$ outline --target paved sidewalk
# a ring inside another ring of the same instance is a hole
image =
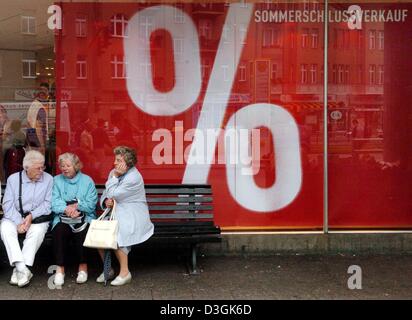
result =
[[[94,282],[100,271],[95,267],[90,268],[89,273],[90,278],[86,284],[80,285],[75,283],[76,271],[72,266],[66,273],[66,282],[62,289],[50,290],[47,285],[47,281],[50,276],[47,272],[47,258],[40,259],[34,269],[34,276],[30,286],[22,289],[7,284],[12,270],[4,263],[4,256],[0,268],[0,299],[64,299],[73,300],[102,299],[143,299],[147,300],[178,299],[192,300],[205,299],[219,300],[224,299],[376,299],[412,299],[412,255],[385,255],[363,256],[341,255],[330,256],[310,255],[306,256],[298,255],[253,256],[247,257],[236,256],[218,257],[201,257],[200,261],[203,271],[199,276],[189,276],[182,261],[172,257],[154,259],[153,255],[147,257],[133,256],[130,263],[133,279],[131,284],[120,287],[105,287]],[[347,272],[350,265],[359,265],[362,269],[362,290],[348,290],[347,281],[350,276]]]

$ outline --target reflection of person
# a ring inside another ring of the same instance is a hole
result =
[[[0,134],[1,136],[0,141],[1,145],[0,149],[3,150],[4,150],[3,146],[4,142],[3,143],[4,137],[4,129],[3,129],[5,125],[9,120],[7,114],[7,112],[4,106],[0,104]],[[3,162],[4,152],[0,157],[0,168],[3,168]],[[4,181],[3,176],[4,178],[2,170],[0,170],[0,177],[2,182]]]
[[[357,142],[357,139],[359,135],[359,122],[357,119],[353,119],[352,121],[352,125],[349,135],[351,139],[352,145],[352,155],[353,159],[358,160],[359,155],[358,154],[357,152],[360,147],[360,144],[358,140]]]
[[[26,136],[25,135],[21,128],[21,120],[13,120],[6,123],[4,127],[3,136],[3,146],[4,162],[3,160],[4,168],[4,172],[6,179],[12,174],[19,171],[23,170],[23,160],[25,153],[24,147],[25,147]]]
[[[76,282],[80,284],[86,282],[88,277],[87,270],[87,259],[86,252],[87,248],[83,247],[84,242],[90,221],[96,218],[95,211],[97,200],[97,193],[94,182],[91,178],[80,171],[82,165],[77,155],[70,153],[64,153],[58,157],[59,167],[62,173],[54,178],[54,183],[52,197],[52,210],[54,214],[52,225],[54,252],[57,268],[54,283],[60,286],[64,284],[65,273],[65,265],[68,252],[67,244],[71,238],[73,238],[79,266]]]
[[[119,146],[114,149],[115,159],[114,164],[114,168],[110,173],[107,181],[105,185],[106,187],[100,201],[102,208],[113,207],[114,201],[116,201],[116,216],[119,224],[118,241],[118,248],[115,253],[120,265],[120,270],[119,274],[110,284],[116,286],[123,285],[130,282],[132,277],[128,267],[128,255],[132,245],[142,243],[152,236],[154,230],[154,226],[150,220],[146,199],[143,178],[135,166],[137,162],[136,153],[134,149],[124,146]],[[95,280],[100,283],[104,281],[104,275],[103,273]],[[114,271],[110,270],[110,277],[114,277]],[[99,250],[99,252],[103,260],[103,250]]]
[[[33,265],[35,255],[41,244],[47,231],[49,224],[48,216],[51,212],[51,203],[53,180],[52,176],[44,172],[44,156],[35,150],[27,152],[25,156],[23,162],[24,171],[20,173],[15,173],[8,178],[3,203],[4,217],[1,224],[1,237],[5,245],[10,264],[14,269],[10,280],[10,284],[22,287],[26,286],[30,281],[33,275],[28,268]],[[19,244],[18,234],[25,234],[25,238],[22,249]],[[21,191],[21,203],[19,195]]]
[[[358,136],[359,121],[357,119],[353,119],[352,122],[352,127],[350,132],[349,133],[352,139],[357,138]]]
[[[48,104],[49,100],[49,87],[48,83],[41,83],[39,92],[36,97],[36,98],[30,106],[27,115],[28,127],[26,131],[27,140],[27,144],[28,148],[40,151],[44,154],[48,136],[48,113],[49,108]]]

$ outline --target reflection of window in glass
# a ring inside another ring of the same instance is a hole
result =
[[[375,74],[376,72],[376,66],[374,65],[369,65],[369,83],[370,85],[374,85],[376,80]]]
[[[149,38],[152,32],[153,26],[153,17],[149,16],[144,16],[140,17],[140,23],[139,34],[147,39]]]
[[[332,83],[335,84],[337,83],[337,66],[335,63],[332,67]]]
[[[140,63],[140,68],[142,72],[145,76],[146,81],[149,81],[147,80],[151,79],[152,65],[151,63]]]
[[[173,41],[174,51],[175,57],[174,57],[176,61],[181,61],[182,59],[183,54],[184,50],[184,42],[182,38],[174,38]]]
[[[369,33],[369,49],[372,50],[376,48],[376,31],[374,30],[370,30]]]
[[[211,21],[206,19],[202,19],[199,23],[199,29],[200,37],[203,37],[209,40],[212,38],[212,23]]]
[[[308,11],[309,9],[309,0],[304,0],[303,3],[303,9],[304,11]]]
[[[113,56],[112,57],[111,63],[112,69],[111,67],[112,73],[112,78],[115,79],[123,79],[127,77],[126,73],[127,67],[127,63],[124,59],[124,57],[115,55]]]
[[[204,79],[208,77],[210,72],[210,65],[209,61],[206,60],[201,66],[201,69],[202,79]]]
[[[238,1],[240,2],[240,7],[245,8],[247,8],[248,4],[246,1],[247,0],[242,0]]]
[[[75,22],[76,36],[79,37],[86,37],[87,35],[87,22],[86,18],[76,18]]]
[[[358,84],[362,84],[363,82],[363,67],[362,65],[358,65],[357,69],[358,71],[357,78],[357,82]]]
[[[229,31],[230,31],[229,27],[226,25],[224,25],[222,31],[222,35],[224,43],[230,43]]]
[[[384,67],[383,65],[379,65],[378,70],[378,83],[379,85],[383,85],[384,81]]]
[[[350,30],[344,30],[344,45],[345,49],[349,49],[350,47]]]
[[[21,16],[21,33],[24,34],[36,34],[36,17],[30,16]]]
[[[294,30],[290,32],[290,46],[292,49],[295,48],[296,44],[295,46],[296,38],[295,34]]]
[[[344,82],[343,79],[344,69],[343,71],[344,66],[342,65],[338,65],[338,83],[341,84]]]
[[[349,84],[349,70],[350,66],[349,65],[345,65],[344,76],[344,82],[345,84]]]
[[[305,64],[301,64],[301,84],[306,84],[308,79],[308,74],[307,65]]]
[[[272,63],[271,68],[271,78],[272,80],[276,80],[277,78],[277,65],[276,63]]]
[[[339,49],[344,49],[345,45],[344,40],[344,31],[343,29],[339,29],[338,32],[338,41]]]
[[[23,70],[22,77],[25,78],[36,78],[36,70],[37,60],[25,59],[23,60],[22,61],[22,66]]]
[[[378,40],[379,50],[384,50],[384,31],[379,31],[378,34]]]
[[[316,64],[312,64],[311,69],[311,82],[312,84],[316,84],[317,83],[317,79],[318,65]]]
[[[277,10],[278,8],[278,3],[273,3],[273,0],[266,0],[265,3],[265,7],[264,5],[265,10]]]
[[[184,77],[180,76],[181,77],[176,76],[175,81],[176,79],[175,90],[179,92],[183,92],[185,87],[184,81]]]
[[[63,58],[61,61],[61,79],[65,79],[66,78],[66,74],[65,61]]]
[[[242,63],[239,68],[239,81],[243,82],[246,81],[246,65]]]
[[[223,80],[226,81],[224,82],[229,81],[228,74],[228,65],[222,65],[223,73]]]
[[[363,35],[362,30],[358,30],[360,31],[357,31],[357,45],[358,49],[362,49],[363,47]]]
[[[323,80],[324,76],[324,67],[322,64],[320,74],[320,81],[318,82],[322,83],[324,79]]]
[[[318,41],[319,35],[318,37],[319,31],[318,29],[312,29],[311,40],[312,40],[311,47],[315,49],[318,48]]]
[[[185,22],[185,18],[183,10],[183,4],[176,4],[176,7],[174,9],[174,22],[177,23],[183,23]]]
[[[244,26],[242,24],[239,28],[240,36],[242,40],[243,38],[242,42],[242,45],[246,44],[247,30],[248,29]]]
[[[309,31],[307,28],[303,28],[305,29],[302,29],[301,42],[301,44],[302,48],[306,48],[307,46],[308,37]]]
[[[274,28],[266,28],[268,29],[264,29],[263,38],[263,47],[271,47],[278,46],[279,44],[279,35],[278,30],[277,30]]]
[[[111,35],[114,37],[127,37],[127,28],[128,22],[124,15],[122,14],[117,14],[111,18]]]
[[[85,58],[80,56],[77,58],[76,65],[76,75],[77,79],[86,79],[87,77],[87,63]]]

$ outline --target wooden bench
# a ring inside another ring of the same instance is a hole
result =
[[[166,184],[147,184],[145,187],[150,216],[155,227],[154,234],[149,240],[144,243],[145,246],[167,244],[168,246],[173,245],[182,245],[187,246],[188,252],[187,256],[188,260],[189,274],[200,274],[197,265],[197,261],[198,245],[201,243],[221,241],[221,232],[219,226],[214,225],[213,200],[212,190],[210,185],[188,185]],[[104,189],[104,185],[95,185],[98,192],[99,201]],[[46,236],[45,242],[51,243],[51,235],[49,232]],[[98,203],[97,209],[98,215],[102,211]],[[2,195],[5,187],[3,184],[2,189]]]

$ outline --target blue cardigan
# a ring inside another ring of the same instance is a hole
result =
[[[65,208],[67,207],[66,202],[78,198],[78,210],[84,212],[86,215],[86,221],[90,223],[91,220],[96,218],[95,210],[98,197],[95,185],[92,179],[79,171],[72,179],[68,179],[62,174],[54,177],[54,183],[52,193],[52,211],[54,215],[52,223],[52,230],[58,222],[60,222],[59,216],[64,213]]]

